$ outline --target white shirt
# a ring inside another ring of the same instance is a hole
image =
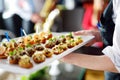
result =
[[[110,58],[119,72],[120,72],[120,0],[113,0],[113,12],[114,12],[113,16],[113,20],[115,24],[115,28],[113,38],[113,45],[111,46],[107,46],[102,52]]]
[[[46,0],[32,0],[33,2],[32,6],[28,1],[29,0],[23,0],[24,4],[23,3],[23,7],[20,7],[19,5],[19,1],[21,0],[12,0],[12,3],[11,0],[5,0],[6,9],[4,13],[3,14],[3,18],[8,18],[12,16],[14,14],[18,14],[22,19],[29,20],[31,19],[31,16],[33,12],[32,7],[33,4],[35,13],[38,13],[39,14],[44,4],[44,1]]]

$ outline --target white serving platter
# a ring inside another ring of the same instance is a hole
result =
[[[20,66],[16,65],[12,65],[8,63],[7,59],[0,59],[0,68],[10,72],[24,74],[29,74],[43,68],[48,65],[54,61],[59,59],[67,55],[68,54],[69,54],[74,51],[88,43],[88,42],[94,38],[94,36],[81,36],[81,37],[83,40],[83,42],[76,46],[72,48],[68,49],[62,53],[58,55],[54,55],[53,53],[53,56],[49,58],[45,58],[47,59],[42,63],[37,64],[35,63],[31,60],[33,64],[33,67],[29,69],[21,68]],[[54,36],[57,36],[65,34],[66,33],[53,33]]]

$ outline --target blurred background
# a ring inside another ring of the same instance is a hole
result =
[[[101,14],[109,1],[110,0],[0,0],[0,41],[2,41],[5,37],[4,33],[7,31],[8,33],[9,31],[9,37],[12,38],[23,36],[20,31],[21,28],[25,30],[26,34],[29,34],[34,33],[37,31],[42,31],[61,32],[68,32],[82,30],[82,29],[87,30],[92,29],[97,30],[97,22],[99,21],[100,17]],[[96,71],[90,70],[83,68],[79,67],[69,64],[57,61],[54,61],[51,65],[44,68],[43,69],[27,75],[17,74],[13,74],[15,73],[8,72],[2,69],[0,69],[0,80],[104,80],[104,72],[100,71]],[[79,51],[83,52],[87,54],[92,52],[96,54],[91,54],[94,55],[101,55],[102,46],[102,42],[96,42],[93,46],[89,47],[83,47],[77,50],[76,52],[80,52]]]

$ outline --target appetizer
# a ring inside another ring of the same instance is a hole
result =
[[[51,38],[48,40],[47,41],[45,45],[46,48],[53,48],[56,44],[56,39],[55,38]]]
[[[45,44],[46,42],[46,38],[44,37],[40,37],[40,43],[41,43]]]
[[[44,62],[46,58],[42,51],[37,51],[33,54],[32,59],[33,59],[35,63],[39,63]]]
[[[28,69],[33,67],[33,63],[37,63],[37,64],[40,63],[44,62],[47,59],[45,58],[50,58],[54,55],[58,55],[62,53],[68,49],[69,49],[83,42],[82,38],[80,37],[76,37],[71,34],[73,33],[71,33],[64,35],[58,36],[56,37],[51,34],[53,33],[47,32],[42,32],[40,33],[34,33],[36,34],[21,37],[16,40],[13,39],[8,42],[2,43],[0,47],[0,59],[7,59],[9,63],[10,64],[14,64],[18,65],[23,68],[27,68]],[[32,64],[31,60],[33,60],[33,62]]]
[[[44,50],[44,47],[40,44],[36,45],[35,46],[35,50],[40,51]]]
[[[59,38],[60,42],[65,43],[66,43],[66,39],[64,35],[61,35]]]
[[[78,45],[78,44],[83,42],[82,38],[80,37],[76,37],[75,40],[76,45]]]
[[[39,34],[38,35],[37,33],[33,35],[34,42],[38,44],[40,43],[40,39]]]
[[[70,39],[69,41],[68,39],[66,43],[68,48],[72,48],[72,47],[76,46],[75,40],[74,39]]]
[[[53,53],[50,49],[45,49],[44,51],[44,55],[48,58],[52,57]]]
[[[19,52],[18,55],[23,56],[25,55],[30,56],[28,52],[25,50],[23,50]]]
[[[57,45],[51,49],[53,50],[53,53],[57,55],[62,53],[64,51],[62,47],[59,45]]]
[[[19,60],[20,60],[20,56],[16,55],[11,55],[13,56],[9,56],[8,59],[9,63],[12,64],[18,64]]]
[[[49,33],[45,33],[45,35],[44,35],[47,40],[53,37],[52,33],[48,32]]]
[[[34,55],[35,49],[32,47],[28,47],[25,49],[28,55],[28,56],[32,57],[33,53]]]
[[[31,34],[30,36],[26,36],[22,39],[24,39],[24,44],[25,46],[29,44],[31,45],[35,44],[34,39],[33,40]]]
[[[6,47],[2,46],[0,46],[0,47],[0,59],[6,59],[8,57],[5,55]]]
[[[19,61],[18,64],[20,67],[24,68],[28,68],[28,69],[33,67],[33,65],[30,60],[30,57],[26,55],[22,55],[24,56],[21,56]]]
[[[68,35],[67,33],[65,37],[67,41],[68,40],[69,40],[74,38],[72,34],[73,33],[68,33]]]
[[[53,36],[51,32],[41,32],[40,35],[40,37],[45,37],[46,40],[50,39],[51,37],[52,39],[52,35]]]
[[[58,45],[64,50],[64,51],[68,49],[67,44],[62,43]]]

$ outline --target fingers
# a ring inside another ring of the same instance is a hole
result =
[[[93,35],[92,31],[90,30],[82,30],[80,31],[74,32],[72,33],[76,36],[83,35]],[[84,46],[90,46],[97,41],[94,39],[92,40],[88,43]]]
[[[85,35],[85,31],[84,30],[80,30],[82,31],[73,32],[74,35]]]

